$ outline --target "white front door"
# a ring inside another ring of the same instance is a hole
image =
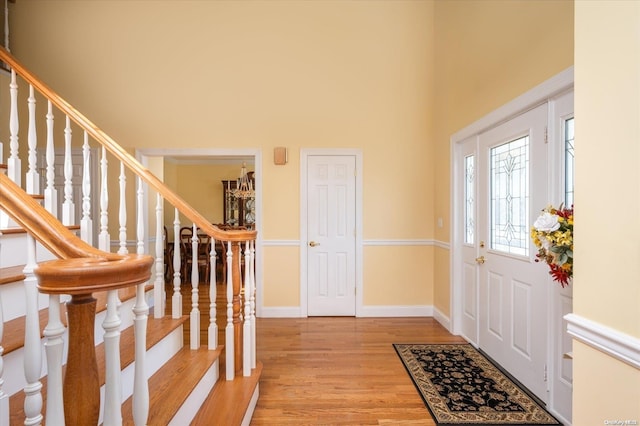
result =
[[[356,242],[355,201],[355,173],[356,157],[352,155],[309,155],[307,159],[307,307],[309,316],[354,316],[356,304],[355,289],[356,278],[355,259]]]
[[[548,106],[544,104],[478,135],[478,162],[477,175],[478,197],[477,243],[479,279],[479,346],[490,356],[541,399],[547,401],[546,369],[548,320],[547,298],[548,282],[547,269],[535,262],[535,248],[530,237],[531,223],[548,203],[548,158],[545,137]]]

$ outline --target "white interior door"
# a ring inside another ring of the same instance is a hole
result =
[[[546,369],[548,312],[547,307],[548,276],[545,268],[535,262],[535,248],[530,238],[530,228],[532,221],[549,201],[547,147],[545,140],[548,106],[544,104],[478,135],[478,166],[477,170],[478,202],[477,238],[479,281],[479,344],[482,349],[541,399],[547,401]]]
[[[351,155],[309,155],[307,159],[307,232],[308,236],[307,259],[307,308],[309,316],[354,316],[356,307],[355,286],[356,281],[355,258],[356,239],[355,234],[355,171],[356,157]]]

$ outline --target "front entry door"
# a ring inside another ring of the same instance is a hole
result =
[[[478,341],[481,348],[542,400],[547,401],[546,369],[548,312],[546,303],[548,284],[547,270],[535,261],[535,248],[530,237],[530,227],[542,208],[548,203],[548,164],[545,136],[548,107],[544,104],[485,132],[478,136],[478,161],[477,174],[478,196],[477,238],[476,242],[478,273]]]
[[[356,275],[355,264],[355,250],[356,246],[355,229],[355,170],[356,158],[352,155],[309,155],[307,159],[307,227],[308,231],[307,264],[307,307],[309,316],[354,316],[356,303],[355,290]]]

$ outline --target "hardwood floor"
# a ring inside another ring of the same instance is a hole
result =
[[[437,321],[429,317],[382,318],[326,317],[306,318],[257,318],[257,359],[264,364],[260,381],[260,394],[251,425],[396,425],[400,424],[435,425],[429,413],[393,347],[392,343],[436,343],[465,342],[462,338],[449,334]],[[226,316],[223,286],[218,286],[217,322],[220,330],[219,339],[223,343]],[[208,324],[208,285],[201,285],[200,291],[201,324]],[[190,287],[183,285],[183,313],[188,314],[190,307]],[[201,333],[202,344],[206,344],[206,325]],[[167,308],[170,313],[170,295]],[[172,289],[168,287],[168,294],[172,295]],[[188,345],[188,331],[185,340]]]
[[[391,343],[435,343],[462,342],[462,338],[451,335],[432,318],[380,318],[317,317],[304,319],[276,319],[258,318],[257,323],[257,358],[264,363],[260,383],[260,396],[250,425],[381,425],[410,424],[435,425]]]

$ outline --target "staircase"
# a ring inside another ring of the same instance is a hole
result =
[[[0,57],[9,71],[0,74],[0,426],[9,425],[173,424],[178,425],[249,424],[258,396],[261,363],[256,360],[255,321],[255,231],[218,229],[185,202],[110,137],[33,75],[1,47]],[[182,276],[184,256],[177,238],[173,247],[167,247],[163,210],[171,212],[174,236],[184,226],[193,227],[193,256],[197,254],[198,234],[205,234],[227,251],[221,256],[210,250],[210,277],[200,277],[197,259],[190,259],[195,269]],[[74,171],[72,155],[82,154],[82,170]],[[223,261],[225,274],[218,282],[215,265]],[[190,302],[183,313],[183,292],[190,293]],[[208,308],[208,323],[202,322],[201,307]],[[208,301],[199,296],[205,288]],[[126,204],[135,199],[134,209]],[[133,177],[135,185],[126,184]]]

